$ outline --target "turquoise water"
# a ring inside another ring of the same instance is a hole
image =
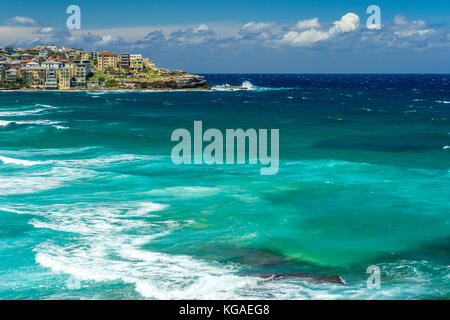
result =
[[[214,85],[252,82],[249,91],[179,92],[0,92],[0,299],[246,299],[250,298],[293,299],[448,299],[450,295],[450,182],[450,77],[441,75],[419,76],[374,76],[206,75]],[[261,176],[259,165],[174,165],[169,155],[175,143],[170,141],[171,132],[180,127],[193,131],[193,120],[203,120],[203,128],[276,128],[280,129],[280,170],[276,176]],[[347,285],[320,283],[289,277],[273,280],[261,279],[261,275],[277,272],[302,272],[320,275],[340,275]],[[366,268],[375,264],[381,268],[381,289],[368,289]]]

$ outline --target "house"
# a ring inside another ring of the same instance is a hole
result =
[[[118,66],[118,56],[115,54],[111,52],[108,51],[104,51],[98,55],[98,70],[114,69],[116,70]]]
[[[40,52],[39,51],[37,48],[29,48],[26,50],[29,54],[36,55]]]
[[[39,52],[38,57],[43,58],[48,58],[50,54],[48,50],[42,50],[40,51]]]
[[[147,58],[144,58],[144,66],[150,68],[150,69],[154,69],[156,68],[156,64],[154,62]]]
[[[58,47],[56,46],[47,46],[47,49],[52,52],[56,53],[58,49]]]
[[[41,65],[46,69],[58,69],[62,67],[63,67],[63,63],[50,59],[49,60],[42,63]]]
[[[20,60],[26,61],[24,60],[29,60],[33,59],[33,55],[32,55],[28,53],[23,53],[25,54],[22,54],[20,58],[22,59]]]
[[[6,46],[5,45],[4,50],[7,52],[12,51],[16,51],[16,48],[14,46],[10,45]]]
[[[31,60],[26,60],[29,62],[24,61],[26,67],[36,66],[40,66],[39,65],[38,63]]]

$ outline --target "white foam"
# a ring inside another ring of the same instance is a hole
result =
[[[191,186],[179,186],[175,187],[171,187],[159,189],[155,189],[147,192],[148,194],[155,195],[163,196],[180,197],[184,198],[201,197],[213,195],[219,193],[222,189],[215,187]]]
[[[42,104],[36,104],[35,106],[47,108],[52,109],[56,109],[58,108],[50,105]]]
[[[450,101],[441,100],[437,100],[434,102],[445,104],[450,104]]]
[[[91,172],[87,170],[72,168],[50,168],[52,169],[29,174],[25,173],[20,173],[9,176],[5,175],[0,176],[0,195],[9,195],[28,194],[41,192],[43,191],[57,188],[78,179],[87,177],[91,175]]]
[[[129,211],[128,214],[130,216],[139,216],[146,215],[151,212],[155,212],[164,210],[168,208],[170,206],[161,204],[150,202],[142,202],[139,208],[134,210]]]
[[[0,111],[0,116],[25,116],[34,114],[39,113],[45,110],[46,109],[35,109],[33,110],[15,111]]]
[[[0,161],[6,164],[13,164],[26,166],[41,165],[45,164],[52,165],[56,167],[83,168],[92,168],[105,166],[113,164],[127,163],[130,162],[135,161],[159,159],[159,157],[146,156],[142,155],[122,154],[117,155],[104,156],[93,158],[75,159],[59,160],[55,160],[33,161],[9,157],[4,156],[0,156]],[[40,154],[47,154],[44,149]],[[4,154],[9,152],[3,152]],[[12,154],[16,154],[13,151]],[[55,153],[59,154],[60,152]]]
[[[1,127],[5,127],[9,125],[9,124],[13,122],[11,121],[0,120],[0,125]]]
[[[199,260],[186,255],[176,255],[146,250],[141,247],[184,226],[187,221],[163,220],[159,218],[149,222],[147,213],[167,209],[167,205],[148,202],[111,202],[107,203],[75,203],[43,206],[28,205],[8,207],[4,205],[0,210],[35,216],[30,222],[37,228],[46,228],[57,231],[73,233],[68,244],[60,245],[50,240],[41,243],[34,250],[36,254],[36,262],[54,272],[70,275],[70,281],[67,285],[68,289],[76,289],[83,285],[88,285],[90,281],[101,282],[119,282],[133,285],[136,291],[147,299],[382,299],[400,297],[414,297],[434,289],[427,288],[429,283],[421,279],[428,279],[428,269],[436,267],[425,262],[401,261],[397,263],[380,265],[385,275],[391,279],[413,279],[413,281],[390,284],[384,283],[381,290],[367,290],[364,281],[345,285],[315,283],[293,278],[273,280],[265,280],[255,276],[242,275],[240,265],[227,264],[227,265]],[[438,266],[444,281],[450,267]],[[137,212],[143,214],[144,220],[134,217]]]
[[[5,164],[12,164],[26,166],[32,166],[42,164],[42,162],[36,161],[25,160],[21,159],[17,159],[8,157],[0,156],[0,161],[4,163]]]
[[[246,81],[243,82],[241,86],[244,88],[246,88],[248,90],[255,90],[256,88],[251,82],[246,80]]]
[[[4,127],[9,125],[13,123],[20,125],[47,125],[55,127],[59,127],[56,125],[60,123],[60,122],[48,120],[28,120],[24,121],[6,120],[0,120],[0,126]]]

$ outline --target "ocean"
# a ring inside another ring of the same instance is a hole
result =
[[[450,299],[450,75],[305,75],[283,74],[262,75],[208,74],[206,78],[215,91],[0,92],[0,299]],[[260,165],[175,165],[171,159],[171,133],[178,128],[192,129],[195,120],[201,120],[204,128],[279,129],[280,164],[277,175],[260,175]],[[291,276],[292,272],[340,276],[346,284],[331,283]],[[370,265],[380,269],[380,285],[377,289],[367,285]],[[247,91],[228,91],[224,84],[247,86]],[[274,279],[260,277],[269,274],[285,275]]]

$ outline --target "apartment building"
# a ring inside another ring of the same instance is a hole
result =
[[[6,82],[10,83],[15,82],[17,81],[20,76],[20,72],[16,69],[11,68],[11,69],[5,71],[5,78]]]
[[[46,78],[46,69],[40,66],[28,66],[24,67],[20,70],[22,77],[24,81],[32,86],[36,86],[39,87],[44,86]]]
[[[117,69],[118,67],[118,56],[115,54],[111,52],[107,51],[104,51],[98,55],[98,69],[100,70],[113,69]]]
[[[140,72],[144,70],[145,66],[146,60],[147,59],[143,58],[142,54],[130,54],[130,69],[136,72]]]
[[[90,59],[91,61],[95,61],[95,63],[98,59],[98,54],[99,54],[97,50],[92,50],[94,51],[91,51],[90,55]]]
[[[130,68],[130,54],[128,53],[122,53],[120,56],[120,68],[125,70]]]
[[[87,77],[89,73],[89,69],[87,66],[81,65],[77,65],[74,70],[75,84],[77,86],[82,86],[82,87],[86,86],[87,82]]]
[[[56,69],[47,69],[46,74],[45,88],[50,89],[57,89],[58,87],[58,70]]]
[[[69,67],[64,67],[57,70],[58,78],[58,88],[63,90],[66,89],[70,89],[73,76],[73,72],[74,70],[72,67],[68,66]]]

